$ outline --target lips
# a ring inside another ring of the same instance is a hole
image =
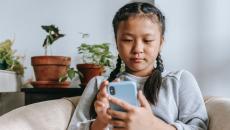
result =
[[[142,58],[131,58],[131,61],[135,63],[138,63],[143,62],[144,59]]]

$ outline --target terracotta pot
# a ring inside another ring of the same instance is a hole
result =
[[[93,64],[77,64],[77,68],[79,72],[80,71],[83,75],[83,77],[80,77],[81,82],[81,86],[85,87],[89,81],[91,79],[96,76],[100,76],[102,74],[103,70],[101,66]]]
[[[58,56],[35,56],[31,58],[31,63],[34,69],[36,81],[56,81],[58,82],[60,76],[65,75],[67,73],[67,69],[70,64],[71,60],[71,58],[70,57]]]

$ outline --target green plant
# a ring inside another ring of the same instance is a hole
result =
[[[59,30],[56,26],[55,28],[55,25],[49,25],[47,26],[45,25],[40,26],[48,33],[44,41],[43,46],[45,49],[45,55],[47,55],[47,50],[48,46],[51,46],[54,42],[55,41],[60,38],[65,36],[63,35],[65,34],[61,34],[60,35]]]
[[[49,45],[50,47],[54,42],[55,41],[59,39],[60,38],[66,36],[63,34],[59,33],[59,31],[58,27],[55,27],[55,25],[42,25],[41,27],[48,33],[44,41],[43,46],[45,49],[45,55],[47,55],[47,50]],[[72,79],[75,75],[75,72],[73,68],[68,68],[67,73],[67,74],[62,76],[59,78],[59,82],[64,82],[68,78]]]
[[[84,63],[90,63],[102,66],[103,67],[108,66],[106,67],[113,68],[113,61],[114,57],[112,53],[110,52],[109,47],[109,43],[105,43],[95,44],[91,45],[86,43],[82,43],[78,48],[78,53],[82,55],[83,64]],[[89,36],[89,34],[82,33],[82,38],[90,37]]]
[[[5,70],[11,71],[15,71],[18,74],[23,76],[24,72],[24,68],[22,64],[20,63],[20,59],[23,57],[17,56],[15,54],[16,51],[12,49],[13,42],[10,40],[5,40],[5,41],[0,43],[0,65],[1,65],[0,69]]]
[[[67,80],[68,78],[72,80],[75,76],[75,75],[77,72],[77,71],[73,69],[75,68],[68,68],[67,73],[67,74],[62,76],[59,78],[59,82],[63,82]]]
[[[78,53],[82,55],[83,63],[90,63],[95,64],[100,66],[104,69],[106,66],[110,68],[113,68],[113,61],[114,57],[112,53],[109,50],[109,43],[104,43],[91,45],[86,43],[82,43],[78,48]],[[68,78],[72,80],[75,76],[77,74],[82,78],[84,77],[82,73],[76,70],[73,69],[75,68],[68,68],[67,73],[67,74],[59,78],[59,81],[62,82],[68,79]],[[89,36],[89,34],[85,33],[81,33],[83,39],[88,38]]]

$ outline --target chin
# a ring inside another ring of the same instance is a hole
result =
[[[141,71],[145,69],[147,67],[141,66],[133,66],[133,65],[129,67],[131,70],[136,72],[137,71]]]

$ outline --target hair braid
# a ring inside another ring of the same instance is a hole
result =
[[[118,56],[116,66],[116,67],[110,74],[109,78],[107,80],[110,82],[114,80],[119,72],[120,72],[121,66],[121,59],[119,55]]]
[[[156,69],[157,69],[161,72],[165,71],[164,70],[163,61],[161,58],[161,54],[158,54],[157,58],[156,59],[157,65]]]
[[[144,86],[144,87],[143,91],[145,96],[146,96],[147,100],[154,105],[156,105],[157,101],[158,101],[158,97],[160,89],[162,82],[162,77],[161,73],[162,73],[164,69],[163,64],[163,60],[162,62],[161,56],[159,53],[156,59],[157,64],[156,69],[154,69],[151,75],[147,80]]]

